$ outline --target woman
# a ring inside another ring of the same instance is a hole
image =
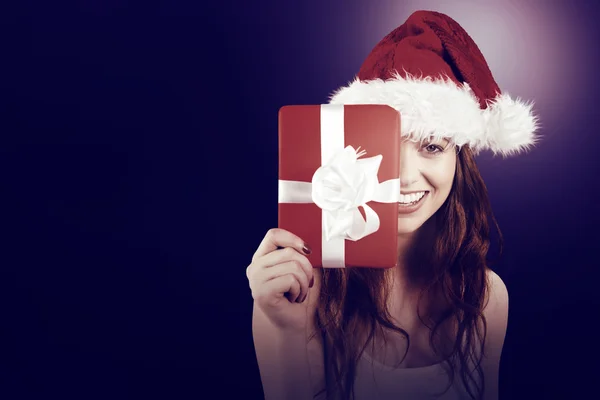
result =
[[[359,399],[498,398],[498,371],[508,318],[508,293],[501,279],[485,264],[490,241],[490,223],[495,224],[486,189],[472,156],[485,148],[504,155],[523,151],[536,142],[537,119],[529,106],[501,93],[476,45],[457,23],[443,14],[422,11],[412,14],[406,22],[383,39],[365,61],[355,81],[335,92],[331,104],[379,103],[391,105],[401,112],[402,135],[400,176],[401,188],[398,221],[399,266],[385,271],[369,268],[313,269],[306,256],[311,246],[293,233],[277,229],[270,230],[258,248],[246,272],[254,298],[253,335],[266,399],[354,398]]]

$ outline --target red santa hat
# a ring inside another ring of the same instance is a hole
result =
[[[401,112],[402,135],[418,141],[433,138],[446,138],[458,146],[468,145],[476,154],[485,149],[506,156],[528,150],[537,140],[538,118],[532,113],[532,104],[511,98],[508,93],[501,93],[481,52],[473,40],[457,22],[443,14],[430,11],[417,11],[410,16],[405,23],[390,33],[377,44],[364,62],[355,80],[334,92],[330,100],[330,104],[388,104]]]

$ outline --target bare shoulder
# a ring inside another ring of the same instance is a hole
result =
[[[493,354],[495,353],[498,358],[503,346],[507,328],[508,320],[509,299],[507,287],[501,278],[493,271],[488,269],[487,274],[487,278],[489,285],[489,289],[486,303],[483,312],[486,320],[487,330],[486,346]]]
[[[486,275],[487,280],[489,285],[489,289],[486,303],[484,309],[484,314],[489,314],[490,318],[500,317],[502,316],[497,314],[508,314],[508,303],[509,299],[507,287],[501,278],[495,272],[488,268]]]
[[[508,317],[508,292],[505,284],[501,278],[494,272],[488,269],[486,275],[489,290],[488,291],[487,300],[484,306],[483,313],[486,323],[486,333],[482,363],[482,367],[485,375],[485,389],[484,398],[487,400],[498,400],[498,390],[500,363],[507,329]]]

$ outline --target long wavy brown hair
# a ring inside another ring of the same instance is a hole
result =
[[[409,259],[418,261],[422,281],[417,312],[423,324],[430,329],[429,343],[436,353],[442,356],[449,371],[449,386],[459,375],[465,389],[473,399],[481,399],[484,389],[483,371],[480,365],[486,336],[486,322],[482,312],[488,295],[487,268],[487,254],[490,247],[490,222],[498,232],[499,252],[502,252],[502,236],[492,212],[487,190],[470,149],[465,145],[458,151],[455,175],[449,197],[426,224],[435,224],[430,235],[420,237]],[[357,363],[368,345],[385,330],[399,333],[406,339],[406,356],[410,343],[409,333],[392,322],[387,302],[392,289],[390,276],[392,271],[367,268],[349,268],[345,269],[324,269],[319,304],[316,315],[317,333],[323,334],[326,365],[328,399],[353,399]],[[420,308],[423,299],[433,299],[443,305],[435,315],[421,315]],[[450,344],[442,350],[436,341],[444,324],[452,324]]]

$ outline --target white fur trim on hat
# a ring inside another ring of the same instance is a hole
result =
[[[538,118],[532,114],[532,104],[527,104],[518,99],[514,100],[507,94],[501,94],[489,102],[486,109],[482,109],[476,96],[467,83],[459,85],[447,78],[432,79],[431,77],[417,78],[408,74],[404,77],[396,74],[389,80],[378,79],[367,81],[356,79],[347,86],[339,89],[332,94],[329,104],[386,104],[401,112],[401,127],[402,135],[418,141],[432,138],[436,139],[445,138],[450,140],[457,146],[468,144],[475,153],[487,149],[505,156],[524,151],[536,143],[535,131],[538,127]]]

